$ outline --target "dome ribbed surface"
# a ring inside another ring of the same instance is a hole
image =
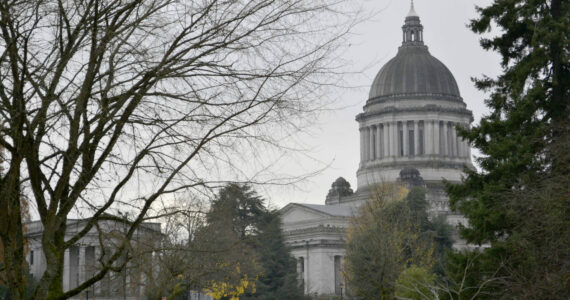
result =
[[[454,97],[460,98],[459,90],[455,78],[446,66],[441,62],[430,54],[426,47],[422,46],[402,46],[399,50],[397,55],[387,63],[381,69],[374,79],[369,95],[369,99],[385,97],[412,95],[426,95]]]

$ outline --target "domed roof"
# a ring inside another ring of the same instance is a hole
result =
[[[416,95],[427,96],[442,96],[448,98],[460,98],[460,93],[455,78],[447,67],[440,61],[429,53],[428,49],[423,42],[423,27],[418,16],[415,11],[412,4],[410,12],[406,18],[404,26],[402,28],[404,32],[403,42],[396,56],[383,66],[376,76],[371,87],[369,95],[369,99]]]
[[[401,47],[397,55],[387,63],[381,69],[374,79],[369,95],[369,99],[381,97],[416,94],[429,95],[434,95],[460,97],[459,90],[455,78],[446,66],[436,58],[430,55],[426,47],[416,47]]]

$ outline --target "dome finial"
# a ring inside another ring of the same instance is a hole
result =
[[[418,17],[418,15],[415,10],[414,5],[414,0],[411,0],[411,5],[410,10],[407,16],[408,17]]]

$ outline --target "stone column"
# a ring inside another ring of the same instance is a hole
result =
[[[93,265],[95,269],[91,272],[93,273],[97,272],[97,270],[101,267],[99,263],[99,259],[102,254],[101,250],[99,246],[95,246],[94,255],[94,261]],[[92,289],[90,290],[94,291],[93,299],[95,296],[99,296],[101,293],[102,280],[94,284]],[[109,274],[105,275],[109,277]]]
[[[390,128],[389,123],[384,123],[382,127],[383,127],[383,158],[385,159],[390,156]]]
[[[386,124],[389,124],[389,153],[390,157],[391,157],[395,156],[395,152],[394,148],[395,138],[394,122],[390,122]]]
[[[436,120],[435,119],[433,124],[434,126],[434,154],[437,156],[443,156],[443,152],[441,148],[441,143],[440,139],[441,133],[442,130],[440,126],[440,122]]]
[[[363,164],[365,160],[365,129],[361,127],[360,129],[359,127],[360,137],[360,160],[361,164]]]
[[[69,248],[65,250],[64,254],[64,258],[63,277],[63,290],[64,292],[69,290],[70,286],[70,250]]]
[[[419,156],[421,155],[419,151],[420,149],[420,143],[423,141],[420,141],[419,126],[419,120],[415,120],[414,123],[414,150],[415,156]],[[425,121],[423,131],[424,139],[425,141]],[[423,148],[424,150],[425,153],[425,144]]]
[[[409,152],[409,138],[408,125],[408,121],[404,121],[402,125],[403,133],[403,141],[402,145],[403,149],[403,155],[404,157],[408,157],[410,153]]]
[[[464,158],[468,158],[470,157],[469,153],[469,149],[470,147],[468,141],[466,139],[462,139],[461,141],[463,150],[462,154]],[[465,128],[469,128],[469,124],[464,124],[463,127]]]
[[[86,271],[86,259],[85,261],[86,255],[85,256],[87,247],[83,245],[79,245],[78,254],[79,258],[77,259],[79,260],[78,265],[78,269],[79,281],[78,279],[79,284],[83,283],[86,279],[85,277]]]
[[[392,128],[391,146],[392,151],[391,152],[393,157],[397,157],[399,155],[398,150],[398,126],[397,122],[392,122],[391,126]]]
[[[370,140],[369,142],[370,135],[369,133],[370,129],[369,127],[365,127],[364,130],[364,158],[363,162],[367,162],[369,157],[369,150]]]
[[[457,136],[457,132],[455,127],[456,125],[455,123],[451,123],[451,156],[453,157],[457,157],[458,155],[457,147],[458,141]]]
[[[429,155],[433,154],[433,144],[434,140],[433,128],[434,130],[433,121],[431,120],[426,120],[428,121],[424,121],[424,135],[425,155]]]
[[[464,148],[463,138],[457,136],[457,155],[459,158],[463,158],[465,153]],[[463,127],[463,124],[459,125],[462,127]]]
[[[382,125],[378,124],[377,126],[376,124],[376,160],[378,160],[382,159]]]
[[[450,156],[449,145],[450,133],[449,131],[450,129],[448,121],[443,123],[444,127],[444,138],[443,136],[444,141],[443,146],[444,144],[444,151],[442,151],[442,154],[445,156]]]
[[[369,150],[368,155],[368,160],[371,161],[375,160],[376,158],[376,137],[373,136],[376,134],[376,127],[377,126],[373,125],[371,126],[370,127],[370,136],[368,137],[370,140]]]

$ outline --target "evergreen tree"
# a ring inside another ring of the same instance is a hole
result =
[[[210,212],[207,215],[207,222],[211,224],[229,222],[232,229],[240,239],[244,239],[249,236],[257,232],[259,224],[267,210],[264,206],[264,200],[248,185],[243,185],[232,183],[221,189],[217,198],[212,203]]]
[[[217,295],[225,295],[218,299],[229,299],[233,296],[238,296],[242,299],[273,299],[294,300],[302,298],[302,292],[299,287],[296,275],[296,263],[285,244],[279,215],[277,211],[268,210],[264,205],[264,200],[248,185],[230,184],[220,190],[218,197],[212,203],[211,209],[206,216],[207,225],[199,234],[199,244],[204,245],[209,243],[217,246],[210,253],[204,255],[204,267],[218,270],[211,275],[212,280],[218,283]],[[237,266],[240,272],[235,272]]]
[[[264,200],[248,185],[232,183],[220,189],[216,198],[212,201],[210,210],[206,215],[206,225],[197,235],[197,243],[207,250],[202,256],[203,269],[212,270],[205,283],[205,287],[215,299],[227,300],[233,297],[242,297],[248,293],[254,292],[256,279],[262,271],[255,248],[256,238],[262,224],[263,218],[267,211],[264,205]]]
[[[453,255],[451,261],[457,281],[476,283],[476,287],[466,293],[485,295],[490,298],[565,299],[570,293],[569,261],[570,239],[570,197],[568,193],[570,166],[569,142],[570,118],[569,98],[570,80],[569,61],[570,13],[569,2],[560,0],[495,0],[487,7],[478,9],[480,16],[471,22],[470,27],[475,33],[484,34],[495,24],[500,30],[500,35],[480,40],[483,48],[498,52],[502,57],[503,74],[494,79],[486,77],[476,81],[477,88],[491,93],[486,103],[491,113],[481,119],[480,124],[470,129],[459,129],[461,136],[467,138],[483,155],[477,160],[482,170],[466,170],[467,176],[460,185],[447,185],[452,206],[469,218],[470,226],[462,229],[461,234],[469,243],[480,244],[488,243],[491,247],[479,253],[468,253]],[[468,278],[460,278],[469,269]]]
[[[435,216],[430,220],[428,217],[428,211],[429,204],[426,199],[426,191],[424,188],[414,187],[409,192],[405,199],[404,199],[409,209],[412,222],[419,225],[420,233],[428,239],[433,240],[434,251],[433,252],[434,261],[433,270],[438,276],[443,276],[445,271],[445,259],[447,252],[452,249],[453,242],[452,237],[453,227],[447,223],[445,215]]]
[[[296,266],[296,262],[285,243],[281,228],[281,221],[280,216],[277,211],[270,211],[265,214],[259,234],[256,238],[257,242],[257,247],[258,259],[262,269],[262,273],[256,282],[256,293],[249,298],[244,299],[260,299],[293,300],[302,299],[303,293],[297,279]]]

